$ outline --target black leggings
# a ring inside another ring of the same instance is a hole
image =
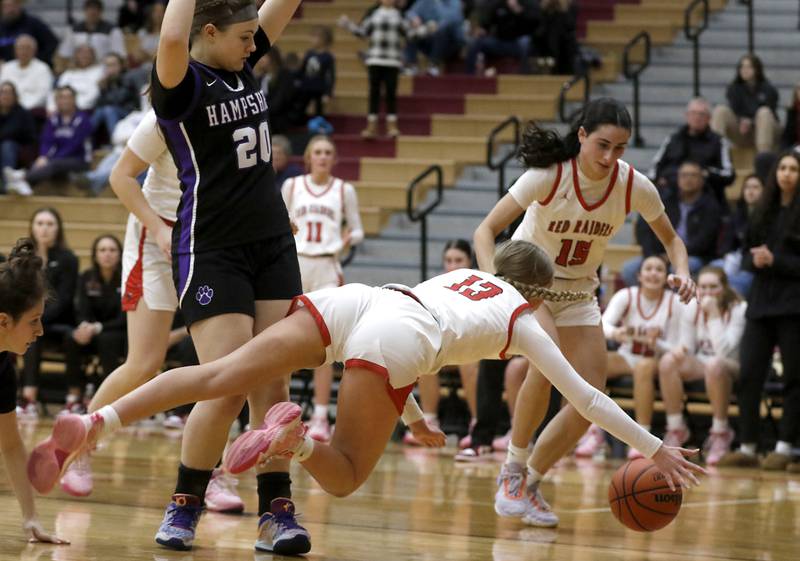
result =
[[[104,378],[112,372],[120,365],[125,355],[126,337],[126,330],[108,330],[94,336],[85,346],[76,342],[70,333],[64,337],[64,348],[66,356],[66,378],[68,387],[83,389],[86,383],[86,378],[84,364],[86,357],[97,355],[100,361]]]
[[[392,115],[396,115],[397,111],[396,106],[396,96],[398,80],[399,68],[395,67],[372,65],[368,65],[369,87],[369,114],[374,115],[378,115],[380,108],[381,83],[384,87],[387,114]]]
[[[783,369],[783,414],[780,422],[778,434],[779,440],[794,443],[800,427],[800,314],[758,319],[748,319],[742,338],[740,352],[740,366],[741,376],[737,393],[740,412],[740,440],[744,443],[758,443],[759,439],[760,403],[763,390],[772,359],[773,349],[777,345],[780,350]]]
[[[39,383],[40,366],[42,357],[43,349],[62,351],[62,343],[64,338],[67,333],[71,333],[74,327],[64,324],[51,324],[44,326],[45,333],[32,344],[31,344],[24,356],[24,363],[22,375],[22,382],[24,387],[38,387]]]

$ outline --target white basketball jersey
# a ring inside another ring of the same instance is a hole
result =
[[[619,325],[627,328],[633,339],[622,344],[621,349],[633,354],[645,356],[655,356],[656,348],[650,344],[651,339],[668,339],[668,331],[673,314],[673,305],[676,300],[675,293],[669,290],[664,291],[660,300],[656,302],[645,300],[638,286],[624,289],[616,293],[613,298],[621,298],[627,301]]]
[[[285,198],[290,217],[298,227],[298,231],[295,235],[297,254],[309,256],[335,255],[343,249],[342,228],[344,217],[344,181],[333,176],[326,186],[318,186],[312,183],[309,174],[286,180],[291,183],[288,194]]]
[[[581,190],[577,160],[573,159],[558,164],[555,179],[548,195],[529,206],[519,227],[513,234],[513,239],[527,240],[541,247],[555,261],[555,277],[563,279],[596,279],[596,272],[602,261],[610,238],[614,236],[631,210],[631,196],[635,172],[632,166],[619,159],[609,176],[608,184],[598,198],[588,203]]]
[[[148,203],[158,215],[172,222],[176,222],[176,215],[181,193],[176,167],[161,132],[158,128],[155,113],[151,108],[139,124],[128,142],[128,148],[142,160],[149,164],[142,191]]]
[[[414,287],[411,291],[437,319],[442,332],[442,345],[437,361],[437,370],[443,366],[469,363],[488,357],[505,358],[505,352],[510,345],[514,322],[519,315],[532,308],[526,299],[508,283],[488,273],[470,269],[459,269],[433,278]]]
[[[694,320],[696,328],[695,353],[705,357],[713,357],[717,355],[717,351],[712,340],[709,323],[706,315],[695,302],[695,315]],[[732,327],[732,323],[738,321],[743,323],[744,312],[746,309],[746,302],[738,302],[732,308],[721,315],[721,320],[724,332],[715,334],[717,341],[724,340],[726,334]],[[730,358],[738,361],[738,339],[736,344],[730,346],[726,358]]]

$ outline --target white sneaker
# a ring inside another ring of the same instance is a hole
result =
[[[308,424],[308,436],[317,441],[325,443],[331,440],[331,428],[327,418],[327,416],[312,416]]]
[[[605,447],[605,434],[601,428],[594,424],[592,424],[576,446],[574,453],[576,457],[592,457]]]
[[[14,180],[6,183],[6,189],[8,193],[12,194],[16,194],[22,196],[33,196],[33,191],[30,185],[23,179],[19,180]]]
[[[24,179],[26,174],[25,170],[22,169],[18,170],[7,166],[3,168],[3,176],[4,180],[8,183],[19,180]]]
[[[556,527],[559,522],[559,518],[552,510],[549,504],[544,498],[539,488],[539,484],[535,483],[527,488],[528,499],[526,512],[522,518],[523,523],[536,527],[549,528]]]
[[[497,514],[503,517],[522,517],[526,512],[528,507],[528,503],[525,490],[525,485],[527,477],[527,468],[515,462],[510,462],[503,465],[497,480],[498,487],[495,497],[494,509]]]

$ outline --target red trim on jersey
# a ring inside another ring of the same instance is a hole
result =
[[[666,291],[663,291],[660,299],[655,309],[649,317],[645,315],[641,306],[641,300],[642,292],[641,287],[637,293],[637,309],[639,314],[642,319],[646,321],[652,319],[657,313],[664,299]]]
[[[303,175],[303,182],[306,189],[308,193],[317,198],[324,196],[332,187],[336,178],[332,176],[329,181],[324,190],[320,194],[315,194],[310,188],[307,181],[307,175]]]
[[[513,328],[516,321],[520,314],[525,311],[533,308],[528,302],[517,307],[513,312],[509,321],[507,341],[504,347],[501,351],[499,355],[499,359],[506,359],[505,354],[509,347],[511,343],[511,339],[513,334]]]
[[[125,288],[121,300],[121,307],[123,311],[128,312],[136,310],[139,301],[143,295],[143,260],[144,246],[146,234],[146,227],[142,226],[140,234],[140,238],[138,246],[138,254],[137,259],[132,269],[130,270],[125,282]]]
[[[581,193],[578,175],[578,165],[576,160],[574,157],[571,161],[572,167],[573,185],[579,202],[584,209],[588,211],[591,211],[596,209],[603,205],[610,195],[616,183],[619,170],[619,164],[616,162],[612,171],[610,180],[605,193],[601,199],[590,205],[585,201]]]
[[[373,362],[363,359],[354,359],[345,360],[345,369],[354,368],[359,368],[367,370],[376,374],[384,378],[386,387],[387,394],[393,403],[399,415],[402,415],[408,396],[413,389],[414,385],[413,383],[400,388],[394,388],[389,382],[389,373],[386,368]]]
[[[310,312],[316,323],[325,347],[329,346],[331,343],[331,337],[327,326],[321,314],[315,306],[306,295],[300,295],[293,298],[286,316],[292,315],[294,313],[300,308],[300,302]]]
[[[627,216],[631,211],[631,199],[633,182],[634,174],[634,170],[633,166],[629,166],[629,172],[627,181],[625,203],[625,212]]]
[[[540,205],[545,206],[550,203],[553,198],[554,197],[562,178],[563,165],[560,161],[557,165],[557,174],[554,182],[552,186],[549,194],[543,201],[539,201]]]

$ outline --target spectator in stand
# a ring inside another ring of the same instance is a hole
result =
[[[373,138],[377,136],[378,116],[380,108],[381,88],[385,92],[387,132],[390,137],[397,137],[400,133],[397,124],[397,100],[396,96],[399,72],[403,64],[403,46],[407,37],[424,35],[428,29],[424,26],[412,27],[395,5],[396,0],[381,0],[377,8],[370,11],[357,26],[344,14],[339,20],[339,25],[360,37],[368,38],[369,46],[366,57],[369,79],[369,104],[366,130],[361,133],[363,138]]]
[[[29,110],[38,110],[43,116],[45,106],[53,86],[53,75],[49,66],[41,60],[35,58],[37,50],[36,40],[30,35],[25,34],[18,36],[14,44],[15,59],[5,62],[0,70],[0,82],[8,81],[13,83],[19,96],[20,105]]]
[[[735,181],[735,170],[732,164],[728,139],[714,132],[709,125],[711,118],[711,107],[704,98],[694,98],[688,103],[685,115],[686,123],[665,139],[653,159],[653,164],[648,176],[662,192],[667,189],[674,190],[677,186],[677,173],[681,163],[687,160],[695,161],[702,166],[706,186],[712,190],[724,211],[728,207],[724,189]]]
[[[555,74],[564,75],[572,75],[575,70],[575,59],[578,52],[578,46],[576,33],[577,21],[577,4],[571,0],[541,0],[539,4],[538,24],[533,34],[534,53],[536,53],[540,68],[544,68]]]
[[[92,116],[92,124],[95,132],[103,126],[110,138],[118,122],[140,106],[140,97],[135,85],[125,74],[125,61],[116,53],[107,54],[104,60],[104,74],[98,83],[100,92]]]
[[[735,79],[728,85],[726,93],[727,105],[721,104],[714,108],[711,121],[711,128],[719,134],[725,136],[738,146],[755,146],[757,152],[768,152],[773,150],[780,133],[780,127],[776,113],[779,93],[765,76],[761,60],[755,54],[746,54],[739,61]]]
[[[143,25],[138,29],[137,34],[139,45],[139,52],[136,57],[139,62],[153,59],[157,51],[160,33],[166,7],[166,3],[160,0],[157,0],[145,8],[145,17]]]
[[[299,85],[297,89],[297,96],[301,115],[320,116],[324,115],[328,104],[332,96],[336,78],[334,54],[329,51],[333,41],[333,32],[329,27],[317,26],[311,30],[311,48],[305,53],[298,77]]]
[[[92,146],[91,139],[92,131],[91,118],[88,112],[78,110],[75,103],[75,92],[70,86],[58,87],[55,94],[57,110],[46,122],[40,141],[40,155],[27,173],[23,170],[4,170],[7,183],[16,182],[14,189],[21,193],[32,194],[31,186],[44,181],[66,179],[69,173],[88,170],[92,157]]]
[[[800,156],[793,150],[781,154],[768,179],[763,196],[752,216],[743,251],[743,266],[754,273],[741,348],[741,376],[737,390],[739,410],[740,449],[723,457],[718,466],[759,467],[768,470],[787,470],[800,473],[800,462],[792,460],[792,448],[800,434],[800,310],[800,196],[797,189],[800,184]],[[760,411],[761,397],[776,345],[779,349],[783,368],[783,413],[780,419],[776,446],[760,464],[757,454],[760,431]]]
[[[72,67],[61,74],[56,83],[57,87],[70,87],[76,94],[77,107],[81,110],[90,112],[95,108],[100,92],[99,83],[105,73],[103,65],[97,64],[94,51],[90,45],[81,45],[76,48]],[[48,102],[48,112],[52,113],[55,109],[55,101],[54,96]]]
[[[490,57],[513,57],[519,60],[519,73],[527,73],[531,42],[531,29],[536,27],[537,21],[535,0],[491,0],[479,10],[478,24],[475,28],[466,54],[466,74],[475,74],[479,59]]]
[[[38,46],[37,57],[48,65],[52,66],[53,56],[58,46],[58,39],[48,25],[38,18],[27,13],[22,6],[24,0],[0,0],[0,61],[9,61],[15,57],[14,48],[17,37],[24,34],[32,36],[36,41]]]
[[[267,97],[269,108],[270,131],[274,134],[284,134],[290,126],[295,103],[295,95],[294,82],[291,72],[285,68],[281,52],[277,46],[273,46],[268,53],[261,58],[254,68],[254,72],[261,78],[261,88]]]
[[[106,234],[95,239],[92,246],[92,267],[82,273],[78,282],[76,318],[77,326],[64,337],[64,349],[66,356],[66,375],[68,390],[64,411],[70,413],[86,413],[86,407],[82,401],[87,380],[84,365],[86,358],[92,355],[98,355],[104,376],[109,374],[120,365],[125,355],[126,337],[126,318],[121,306],[121,263],[122,247],[120,242],[114,235]]]
[[[276,135],[272,137],[272,164],[275,174],[275,183],[282,186],[286,179],[302,175],[304,172],[302,167],[298,164],[290,161],[292,154],[291,144],[288,138],[282,135]]]
[[[34,120],[30,113],[18,103],[17,93],[14,86],[11,82],[1,82],[0,87],[0,169],[14,170],[18,165],[20,148],[34,142]],[[4,181],[0,181],[0,193],[5,192],[6,188]],[[10,192],[16,192],[12,183]]]
[[[742,251],[749,221],[762,196],[764,188],[761,180],[756,174],[751,174],[744,179],[742,187],[742,195],[737,203],[736,208],[724,230],[724,234],[720,243],[720,252],[723,257],[710,263],[723,269],[727,276],[730,284],[738,293],[747,299],[753,279],[753,273],[742,268]]]
[[[141,28],[145,26],[148,18],[148,11],[154,3],[160,3],[162,0],[123,0],[118,13],[118,27],[126,33],[137,33]]]
[[[85,0],[83,5],[84,13],[84,21],[76,23],[68,30],[58,49],[58,56],[64,60],[72,59],[75,55],[76,48],[81,45],[88,45],[92,47],[97,58],[102,59],[109,53],[116,53],[123,57],[127,56],[124,38],[122,30],[102,18],[103,14],[103,4],[101,0]]]
[[[411,67],[411,72],[416,72],[417,62],[417,52],[422,51],[429,59],[428,73],[432,75],[439,75],[444,69],[444,64],[451,58],[457,55],[465,42],[464,29],[464,17],[460,0],[417,0],[405,14],[414,29],[423,25],[427,26],[431,32],[410,41],[406,49],[406,61]]]
[[[786,125],[783,130],[778,147],[781,151],[794,148],[796,151],[800,146],[800,126],[798,126],[798,119],[800,119],[800,83],[795,85],[792,94],[792,98],[787,108],[786,121]],[[776,151],[772,152],[761,152],[757,154],[754,163],[755,173],[761,178],[762,182],[766,180],[776,161],[779,152]]]
[[[30,222],[30,237],[36,245],[36,252],[43,261],[50,296],[46,302],[44,312],[41,319],[45,334],[30,346],[24,356],[24,364],[22,376],[22,404],[18,412],[23,418],[34,419],[39,415],[38,388],[42,352],[44,348],[54,348],[60,350],[65,335],[72,330],[75,324],[73,299],[75,295],[78,272],[78,260],[74,253],[67,247],[61,216],[55,208],[45,207],[37,210],[32,216]]]
[[[713,195],[705,189],[702,168],[698,163],[691,161],[684,161],[678,169],[678,191],[667,192],[662,198],[667,216],[675,228],[676,232],[685,245],[689,256],[689,268],[692,275],[696,274],[702,267],[717,256],[717,241],[722,224],[720,207]],[[634,286],[638,283],[636,276],[643,259],[652,255],[666,255],[665,250],[648,226],[646,221],[641,216],[637,219],[635,230],[637,241],[641,245],[643,256],[633,258],[624,263],[621,275],[626,286]]]

